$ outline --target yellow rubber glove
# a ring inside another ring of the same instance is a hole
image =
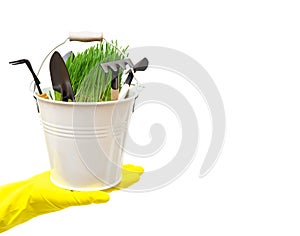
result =
[[[118,186],[102,191],[84,192],[72,191],[60,188],[54,185],[50,180],[50,172],[48,171],[35,176],[27,180],[5,185],[0,188],[0,233],[29,220],[34,217],[47,213],[54,212],[72,206],[76,206],[85,205],[93,203],[106,203],[109,199],[109,192],[123,188],[126,188],[138,181],[143,172],[143,168],[139,166],[129,165],[123,165],[122,170],[122,181]]]

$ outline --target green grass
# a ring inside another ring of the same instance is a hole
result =
[[[111,45],[103,41],[96,45],[89,48],[84,51],[79,53],[75,56],[71,55],[66,62],[66,66],[69,73],[72,86],[75,96],[76,102],[87,102],[110,101],[110,89],[111,71],[107,74],[104,73],[100,65],[102,63],[117,60],[123,59],[125,57],[115,48],[118,47],[127,57],[127,53],[128,45],[125,49],[119,46],[117,41],[111,41]],[[55,93],[55,100],[61,100],[61,97],[59,93]],[[119,75],[121,75],[122,71],[119,71]]]

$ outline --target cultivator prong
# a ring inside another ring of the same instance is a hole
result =
[[[126,69],[126,65],[129,65],[130,69],[131,68],[134,66],[132,62],[129,58],[121,60],[120,60],[108,62],[100,64],[105,73],[108,73],[110,69],[112,72],[116,72],[120,69],[118,68]]]

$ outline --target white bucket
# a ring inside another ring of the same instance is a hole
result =
[[[129,90],[128,98],[118,101],[90,103],[63,102],[46,99],[36,96],[40,112],[41,122],[44,130],[51,168],[51,181],[56,185],[66,189],[82,191],[90,191],[107,189],[118,184],[121,179],[121,171],[123,147],[127,133],[129,121],[134,107],[135,100],[138,95],[137,87]]]

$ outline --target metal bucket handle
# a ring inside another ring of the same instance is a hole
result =
[[[83,32],[71,32],[69,33],[69,37],[64,40],[64,41],[56,46],[46,55],[41,64],[38,70],[37,75],[38,76],[45,62],[50,55],[58,48],[64,44],[69,41],[86,42],[92,42],[99,41],[99,42],[104,40],[107,44],[109,44],[119,51],[119,53],[126,57],[126,55],[117,47],[108,41],[103,37],[103,33],[98,33],[85,31]],[[33,92],[34,93],[36,89],[36,85],[34,83]]]

